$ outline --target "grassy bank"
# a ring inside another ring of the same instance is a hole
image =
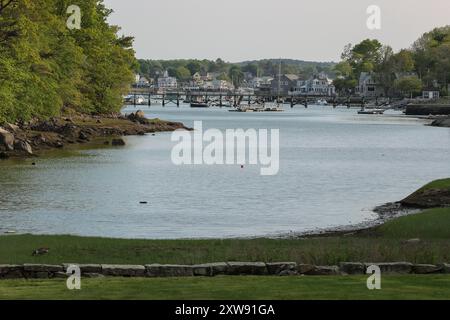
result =
[[[0,237],[0,264],[43,263],[58,264],[67,262],[90,263],[139,264],[159,263],[166,264],[193,264],[222,261],[291,261],[321,265],[332,265],[344,261],[367,261],[376,262],[407,261],[415,263],[435,263],[450,262],[450,208],[429,209],[417,215],[403,217],[389,222],[368,232],[346,237],[339,236],[301,239],[257,239],[197,240],[138,240],[94,238],[63,236],[10,235]],[[41,247],[50,247],[50,253],[40,256],[31,256],[32,251]],[[420,238],[420,242],[406,243],[405,239]]]
[[[366,286],[367,277],[361,276],[337,277],[227,277],[205,278],[164,278],[158,279],[144,278],[140,279],[132,278],[83,279],[81,290],[70,291],[66,288],[65,280],[8,280],[0,282],[0,299],[149,299],[153,300],[166,299],[192,299],[196,300],[221,299],[235,300],[246,299],[256,299],[260,300],[275,299],[293,300],[302,299],[450,299],[450,277],[442,275],[424,276],[386,276],[382,278],[382,290],[368,290]]]

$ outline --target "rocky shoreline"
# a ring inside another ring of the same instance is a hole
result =
[[[106,138],[102,143],[115,146],[125,145],[125,142],[119,137],[131,135],[144,135],[148,133],[153,133],[167,131],[173,131],[179,129],[191,130],[181,123],[164,121],[157,119],[147,119],[142,111],[138,111],[127,116],[116,113],[107,115],[95,116],[73,113],[69,116],[65,116],[46,120],[35,120],[22,124],[5,124],[0,127],[0,159],[15,158],[22,158],[36,156],[45,150],[60,149],[70,145],[87,144],[99,138]]]

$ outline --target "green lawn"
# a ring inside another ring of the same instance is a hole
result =
[[[421,191],[429,189],[445,189],[450,190],[450,178],[446,178],[448,179],[442,179],[433,181],[429,183],[420,189],[418,190]]]
[[[259,300],[274,299],[292,300],[305,299],[450,299],[450,276],[441,275],[419,276],[410,275],[406,276],[388,276],[382,277],[381,290],[368,290],[366,286],[366,276],[332,277],[230,277],[200,278],[120,278],[82,279],[81,290],[77,291],[67,290],[64,279],[54,280],[12,280],[0,281],[0,299],[149,299],[154,300],[177,299],[192,299],[197,300],[222,299],[255,299]]]

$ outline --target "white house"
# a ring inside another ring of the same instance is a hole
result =
[[[163,76],[158,78],[158,88],[170,89],[171,88],[177,88],[178,85],[177,80],[175,77],[171,77],[169,76],[167,71],[165,71],[163,75]]]
[[[434,89],[425,89],[427,90],[423,90],[422,95],[423,99],[436,100],[440,98],[440,92],[438,90]]]
[[[293,95],[306,95],[327,96],[331,96],[335,95],[336,91],[331,79],[329,79],[327,75],[323,73],[320,73],[307,80],[297,80],[296,86],[289,93]]]

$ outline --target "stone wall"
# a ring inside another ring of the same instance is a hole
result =
[[[71,265],[78,265],[83,277],[168,277],[186,277],[203,276],[210,277],[218,275],[253,275],[292,276],[303,275],[312,276],[317,275],[321,276],[332,275],[352,275],[365,274],[368,266],[376,264],[380,267],[382,274],[433,274],[440,273],[450,274],[450,264],[433,265],[429,264],[414,264],[406,262],[380,263],[343,262],[335,266],[317,266],[292,262],[273,262],[269,263],[259,262],[222,262],[197,265],[164,265],[160,264],[138,265],[85,264],[70,264],[54,265],[34,264],[12,265],[0,265],[0,279],[38,279],[61,278],[67,277],[66,270]]]

